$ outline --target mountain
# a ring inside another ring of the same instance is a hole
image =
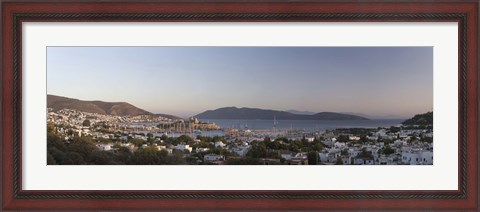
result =
[[[84,112],[103,114],[110,115],[124,116],[131,115],[129,116],[144,115],[153,115],[150,112],[143,110],[125,102],[114,102],[92,101],[86,101],[64,97],[52,95],[47,95],[47,107],[53,109],[53,111],[57,111],[63,109],[73,109]]]
[[[315,114],[315,112],[307,111],[290,110],[289,110],[284,111],[287,112],[294,114],[301,115],[311,115]]]
[[[423,114],[418,114],[413,117],[410,119],[408,119],[401,123],[404,125],[433,125],[433,112],[428,112]]]
[[[201,119],[261,119],[270,120],[274,119],[281,120],[368,120],[367,118],[359,116],[338,113],[330,112],[323,112],[310,115],[293,114],[293,113],[282,111],[271,110],[252,108],[223,107],[225,108],[219,108],[215,110],[209,110],[202,113],[196,115],[195,117]]]
[[[365,117],[369,119],[406,119],[409,117],[394,115],[370,115],[362,113],[348,112],[340,112],[344,114],[355,115]]]

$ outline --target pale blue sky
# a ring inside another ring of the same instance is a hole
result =
[[[291,109],[318,112],[328,111],[335,112],[355,112],[378,116],[391,115],[407,117],[433,110],[433,47],[427,47],[47,47],[47,93],[85,100],[120,101],[128,102],[138,107],[154,113],[165,113],[181,116],[190,116],[207,110],[230,106],[285,110]]]

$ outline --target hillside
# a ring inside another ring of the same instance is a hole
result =
[[[131,115],[129,116],[144,115],[153,115],[150,112],[143,110],[125,102],[114,102],[92,101],[86,101],[64,97],[52,95],[47,95],[47,107],[53,109],[53,111],[57,111],[63,109],[73,109],[84,112],[103,114],[111,115],[124,116]]]
[[[284,111],[287,112],[294,114],[301,115],[311,115],[315,114],[315,112],[307,111],[290,110],[289,110]]]
[[[209,110],[202,113],[196,115],[195,117],[201,119],[258,119],[271,120],[275,118],[278,120],[367,120],[369,119],[360,116],[337,113],[329,112],[323,112],[310,115],[294,114],[289,112],[283,111],[271,110],[252,108],[225,107],[214,110]]]
[[[404,125],[433,125],[433,112],[428,112],[423,114],[418,114],[413,117],[410,119],[408,119],[401,123]]]
[[[177,120],[183,119],[183,118],[176,116],[168,114],[153,114],[156,116],[162,117],[170,119]]]

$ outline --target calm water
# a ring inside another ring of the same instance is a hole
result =
[[[374,119],[370,120],[318,120],[276,120],[276,129],[280,130],[285,129],[289,129],[309,131],[330,130],[340,128],[367,128],[388,127],[400,125],[405,119]],[[201,119],[200,121],[204,122],[215,123],[223,129],[234,127],[240,129],[265,130],[272,130],[274,125],[273,120],[244,120],[222,119]],[[212,137],[215,136],[223,136],[224,132],[221,130],[215,130],[213,131],[203,131],[195,133],[191,132],[193,136],[199,135]],[[151,126],[158,125],[158,123],[132,123],[133,126]],[[169,132],[168,137],[177,137],[184,134],[183,133],[173,132]],[[155,136],[160,136],[164,133],[154,133]],[[146,131],[140,131],[138,132],[149,133]]]
[[[276,129],[293,129],[316,130],[329,130],[339,128],[370,128],[385,127],[396,126],[400,124],[405,120],[403,119],[374,119],[370,120],[276,120]],[[268,130],[273,129],[274,124],[274,120],[243,120],[221,119],[203,119],[200,121],[204,122],[215,123],[223,128],[244,128],[262,130]]]

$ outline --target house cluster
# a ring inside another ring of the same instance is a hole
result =
[[[281,154],[281,159],[282,157],[285,161],[285,164],[290,165],[308,165],[308,154],[305,152],[293,153],[295,152],[291,152],[287,153]]]
[[[97,141],[97,149],[105,151],[115,151],[121,147],[126,148],[132,152],[136,151],[140,148],[154,148],[165,151],[170,155],[179,150],[186,157],[196,153],[201,153],[205,162],[221,164],[227,159],[224,155],[212,153],[211,148],[227,151],[235,157],[246,157],[251,147],[251,141],[261,141],[268,137],[273,141],[276,137],[284,137],[294,140],[302,139],[307,142],[316,142],[321,141],[323,149],[318,151],[317,164],[371,165],[397,165],[401,164],[420,165],[433,164],[433,142],[425,142],[422,138],[433,138],[433,133],[431,129],[401,129],[395,132],[382,128],[372,130],[367,137],[367,142],[357,134],[340,133],[333,130],[312,132],[306,133],[296,130],[285,131],[273,130],[252,130],[247,128],[239,129],[232,128],[224,130],[222,141],[213,141],[209,147],[198,145],[201,141],[193,138],[193,142],[174,144],[162,141],[161,136],[164,132],[158,132],[159,128],[157,124],[138,124],[152,122],[163,123],[164,128],[174,121],[163,118],[153,118],[149,116],[115,116],[81,112],[76,110],[64,109],[55,112],[49,108],[47,121],[53,124],[56,131],[65,136],[66,142],[77,136],[90,136]],[[277,150],[279,157],[275,158],[263,158],[265,163],[282,161],[282,164],[297,165],[307,165],[309,161],[308,153],[300,150],[296,152],[284,150]],[[205,124],[205,129],[217,129],[217,127],[208,123],[201,123],[196,119],[191,119],[190,122],[197,125]],[[281,141],[282,145],[289,145],[288,142]],[[144,142],[136,143],[131,139]]]
[[[173,145],[159,145],[155,143],[150,145],[148,144],[143,144],[139,147],[136,147],[135,144],[129,142],[127,143],[122,143],[118,144],[118,145],[112,142],[107,142],[109,143],[100,143],[96,145],[99,150],[108,151],[115,151],[119,149],[117,148],[124,147],[128,148],[132,153],[140,148],[142,149],[152,147],[158,150],[159,151],[163,150],[167,152],[168,154],[172,154],[174,150],[176,150],[184,152],[188,154],[189,153],[193,152],[193,148],[191,146],[183,144]]]
[[[65,134],[65,140],[69,140],[76,136],[91,136],[95,139],[111,139],[115,138],[127,141],[129,137],[147,141],[147,136],[145,132],[158,132],[159,130],[155,123],[172,123],[177,121],[159,116],[142,115],[134,116],[123,116],[107,115],[95,113],[89,113],[71,109],[62,109],[54,112],[52,108],[48,108],[47,119],[47,123],[53,123],[56,131]]]
[[[322,164],[337,164],[360,165],[428,165],[433,164],[433,143],[420,141],[419,136],[433,137],[433,133],[428,130],[421,129],[419,130],[402,130],[396,133],[387,133],[385,129],[381,129],[366,137],[372,142],[365,143],[359,142],[360,138],[357,136],[349,136],[348,142],[340,142],[334,137],[324,142],[325,148],[319,152],[319,162]],[[383,140],[389,140],[388,144]]]

